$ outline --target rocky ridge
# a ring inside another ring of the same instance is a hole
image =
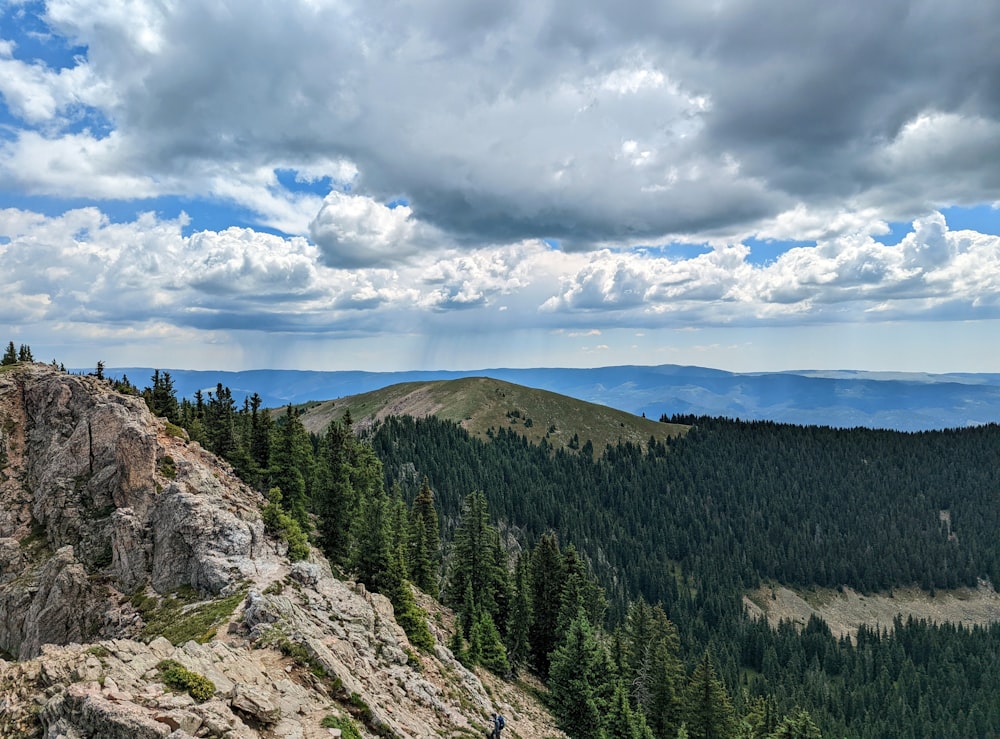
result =
[[[365,737],[482,736],[491,710],[500,707],[510,719],[510,736],[560,736],[548,716],[526,692],[464,669],[447,650],[446,616],[428,621],[437,642],[433,655],[416,653],[395,621],[389,600],[335,577],[320,554],[291,566],[280,543],[267,536],[260,518],[261,496],[238,480],[229,468],[164,420],[152,417],[141,399],[120,395],[98,378],[63,374],[45,365],[21,365],[0,371],[0,650],[9,660],[0,660],[0,735],[59,737],[330,737],[349,722]],[[203,693],[177,685],[167,672],[171,663],[209,686]]]

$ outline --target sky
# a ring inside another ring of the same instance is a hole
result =
[[[1000,361],[1000,4],[991,0],[791,0],[563,1],[177,0],[0,0],[0,341],[30,344],[36,359],[67,364],[205,369],[289,368],[375,370],[686,364],[740,371],[831,369],[998,372]]]

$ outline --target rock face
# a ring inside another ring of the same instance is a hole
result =
[[[438,642],[433,654],[417,654],[396,622],[389,600],[334,577],[326,560],[315,551],[309,561],[289,564],[279,543],[266,538],[259,512],[261,497],[236,479],[232,471],[164,421],[152,417],[141,400],[118,395],[96,378],[65,375],[38,364],[0,370],[0,651],[21,661],[0,663],[0,736],[61,738],[106,737],[298,737],[305,738],[337,736],[330,724],[352,722],[363,737],[483,736],[492,709],[502,709],[517,737],[562,736],[531,696],[489,676],[470,673],[447,650],[446,611],[428,622]],[[229,603],[222,626],[179,644],[150,633],[139,605],[181,588],[199,601],[170,612],[173,621],[195,620],[199,609]],[[205,696],[169,680],[163,660],[173,660],[209,687]]]
[[[0,624],[0,650],[22,659],[38,654],[42,644],[120,636],[121,612],[108,604],[148,584],[160,593],[186,585],[209,594],[221,594],[246,575],[265,542],[259,511],[260,498],[200,447],[186,442],[180,431],[151,416],[142,399],[120,395],[97,378],[66,375],[41,364],[11,368],[0,375],[0,518],[0,614],[9,615]]]

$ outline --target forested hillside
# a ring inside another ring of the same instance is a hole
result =
[[[531,671],[544,681],[546,700],[559,726],[573,737],[940,737],[990,737],[1000,733],[1000,629],[898,621],[885,630],[860,629],[856,640],[834,638],[817,618],[800,630],[788,622],[776,629],[745,614],[741,597],[759,583],[847,585],[865,591],[915,583],[933,590],[997,577],[997,426],[916,434],[801,427],[700,418],[671,418],[692,427],[682,438],[596,450],[585,439],[578,450],[554,450],[501,427],[484,442],[454,424],[436,419],[389,418],[359,440],[348,423],[333,423],[323,435],[309,435],[291,406],[275,422],[254,396],[238,409],[227,388],[178,403],[168,374],[156,373],[142,394],[155,412],[186,428],[191,437],[231,462],[242,477],[271,496],[264,520],[302,557],[307,539],[321,547],[338,570],[389,596],[415,648],[427,648],[426,616],[411,598],[410,583],[438,598],[457,616],[450,646],[462,662],[512,679]]]
[[[493,513],[527,543],[551,530],[580,550],[612,599],[611,621],[622,617],[627,604],[637,597],[661,604],[678,627],[683,653],[691,664],[708,648],[720,659],[720,670],[738,701],[766,694],[786,708],[805,705],[829,735],[874,736],[988,736],[1000,730],[1000,682],[996,676],[999,630],[898,622],[892,634],[862,631],[856,645],[834,639],[822,622],[812,623],[802,636],[791,627],[774,631],[745,617],[739,600],[745,589],[765,579],[796,585],[847,585],[865,591],[917,583],[931,590],[997,578],[1000,428],[994,425],[957,431],[910,434],[859,429],[850,431],[700,418],[674,418],[693,427],[685,436],[641,448],[629,445],[610,449],[599,459],[536,447],[503,429],[488,444],[472,439],[456,426],[435,420],[389,419],[373,435],[372,444],[385,465],[388,480],[410,490],[424,474],[433,484],[445,522],[456,522],[465,491],[482,489]]]

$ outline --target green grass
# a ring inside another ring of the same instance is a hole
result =
[[[619,441],[645,444],[651,436],[659,440],[686,432],[686,426],[662,423],[603,406],[546,391],[482,377],[443,381],[403,383],[367,393],[308,405],[302,417],[304,425],[311,432],[322,433],[332,421],[341,420],[348,409],[356,424],[390,413],[418,417],[432,415],[459,423],[474,436],[487,439],[491,429],[510,428],[537,444],[544,440],[554,448],[568,447],[575,433],[582,448],[589,439],[598,455],[608,444],[615,445]]]
[[[361,739],[361,735],[353,721],[350,718],[328,715],[323,718],[321,723],[321,727],[326,728],[335,728],[341,730],[341,735],[343,739]]]
[[[161,597],[138,594],[132,598],[132,603],[139,611],[145,623],[142,633],[143,638],[150,639],[162,636],[176,646],[192,640],[204,644],[214,637],[219,626],[229,619],[246,595],[245,589],[227,598],[198,602],[199,595],[190,588],[182,588],[172,594]]]

